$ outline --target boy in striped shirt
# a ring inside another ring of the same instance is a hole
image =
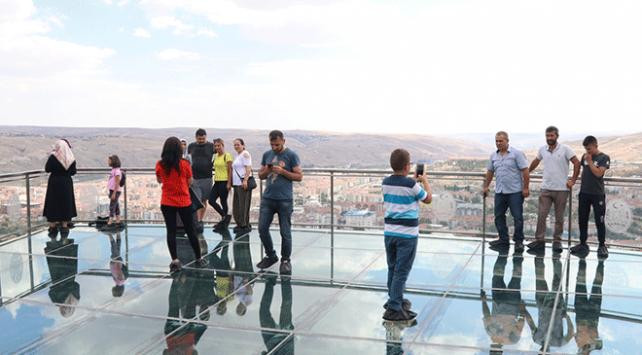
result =
[[[419,202],[430,203],[432,199],[431,190],[425,175],[415,176],[416,180],[408,177],[411,168],[410,155],[405,149],[396,149],[391,153],[390,164],[394,172],[391,176],[384,178],[382,186],[385,214],[384,237],[388,268],[388,300],[384,306],[386,310],[382,318],[389,321],[406,321],[415,318],[417,314],[410,310],[411,306],[410,301],[402,297],[406,281],[415,257],[419,230]]]

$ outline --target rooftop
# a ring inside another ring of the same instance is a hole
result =
[[[551,353],[578,353],[578,347],[601,348],[601,353],[634,354],[642,350],[642,253],[611,247],[609,259],[599,262],[593,252],[583,261],[565,252],[555,256],[547,249],[545,256],[502,254],[488,249],[483,240],[445,234],[421,234],[417,256],[408,281],[406,295],[418,315],[416,324],[383,323],[381,317],[386,296],[386,262],[381,233],[295,229],[292,277],[278,276],[278,265],[261,275],[253,265],[261,259],[261,245],[256,231],[244,236],[204,231],[210,264],[207,269],[190,268],[191,250],[184,239],[179,239],[179,253],[187,267],[175,277],[169,276],[165,229],[160,225],[131,225],[120,233],[106,234],[82,224],[71,230],[69,242],[51,241],[44,231],[0,244],[0,327],[3,331],[0,353],[163,353],[167,348],[184,354],[192,346],[203,354],[375,354],[408,352],[413,354],[458,353],[487,353],[500,347],[509,353],[536,352],[545,347]]]

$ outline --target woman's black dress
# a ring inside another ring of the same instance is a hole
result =
[[[72,163],[67,171],[62,164],[52,155],[50,155],[45,166],[45,171],[50,173],[44,206],[43,216],[50,222],[58,222],[69,221],[77,215],[74,193],[73,182],[71,176],[76,175],[76,162]]]

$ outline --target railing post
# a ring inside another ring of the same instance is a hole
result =
[[[484,274],[485,252],[486,230],[486,204],[487,196],[485,195],[484,194],[483,199],[482,218],[483,218],[482,225],[482,242],[481,265],[480,288],[482,291],[484,287]]]
[[[128,207],[127,188],[127,182],[128,182],[126,169],[124,170],[126,178],[123,186],[123,190],[124,208],[124,217],[126,223],[128,220]]]
[[[572,215],[573,217],[572,210],[573,190],[572,186],[569,190],[568,205],[568,235],[567,242],[569,249],[571,245],[572,220]]]
[[[30,237],[32,229],[31,218],[31,206],[30,185],[30,174],[26,172],[25,179],[26,196],[27,212],[27,232]]]
[[[331,235],[330,233],[331,240],[330,238],[331,248],[331,283],[334,275],[334,172],[330,171],[330,210],[331,208],[330,215],[331,219],[330,224],[330,229]]]
[[[31,235],[32,231],[31,214],[31,206],[30,183],[30,174],[26,172],[25,177],[26,198],[27,210],[27,236],[28,246],[29,260],[30,280],[30,284],[32,293],[34,289],[34,280],[33,263],[32,246]]]

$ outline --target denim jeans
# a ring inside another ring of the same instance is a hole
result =
[[[399,311],[401,308],[406,281],[411,270],[416,253],[417,245],[417,238],[385,237],[385,246],[388,268],[388,279],[387,283],[389,299],[387,303],[389,309]]]
[[[278,214],[279,223],[281,238],[281,259],[289,259],[292,251],[291,224],[291,217],[293,210],[293,200],[277,200],[266,198],[261,199],[259,222],[259,235],[265,250],[267,256],[276,256],[269,228],[272,222],[274,214]]]
[[[523,204],[524,200],[522,192],[508,194],[498,193],[495,194],[495,204],[494,208],[495,224],[500,239],[508,241],[509,240],[508,229],[506,221],[506,213],[509,208],[512,216],[513,216],[515,228],[513,239],[515,241],[523,241],[524,237],[523,228]]]

